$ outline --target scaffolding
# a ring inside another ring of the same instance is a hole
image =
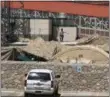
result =
[[[4,46],[11,42],[13,42],[17,40],[19,36],[20,33],[17,34],[15,30],[16,21],[18,20],[20,24],[18,25],[20,25],[22,30],[21,31],[22,35],[24,35],[24,23],[23,10],[24,6],[23,1],[19,1],[21,4],[20,10],[22,10],[22,18],[18,19],[17,19],[13,17],[12,18],[11,11],[11,7],[10,6],[12,2],[10,1],[5,1],[1,3],[3,4],[2,7],[2,13],[1,11],[2,17],[1,16],[2,20],[0,21],[2,21],[1,26],[2,26],[1,33],[1,38],[2,42],[1,45]],[[21,19],[22,22],[20,22]]]
[[[4,45],[6,45],[4,44],[8,42],[8,38],[10,31],[10,1],[5,2],[4,0],[2,11],[3,12],[5,13],[2,15],[2,22],[1,27],[2,25],[2,30],[1,33],[2,31],[1,36],[2,43],[0,44]]]

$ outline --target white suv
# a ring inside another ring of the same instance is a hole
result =
[[[25,78],[25,89],[24,87],[25,91],[24,93],[25,97],[28,97],[30,93],[31,94],[43,94],[54,95],[58,94],[58,83],[56,79],[57,78],[61,77],[60,76],[60,75],[55,76],[55,74],[52,70],[44,69],[35,69],[31,70],[28,74],[25,75],[26,80]]]

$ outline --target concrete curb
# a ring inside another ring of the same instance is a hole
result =
[[[109,97],[109,93],[105,92],[95,92],[81,91],[68,91],[70,92],[66,91],[62,91],[61,94],[61,96],[92,96],[99,97],[104,96],[105,97]]]
[[[89,96],[98,97],[109,97],[109,93],[107,92],[95,92],[81,91],[59,91],[59,93],[60,93],[62,97],[65,96],[88,96],[91,97]],[[24,91],[23,90],[11,89],[1,89],[1,91],[2,97],[5,96],[23,96],[24,95]]]

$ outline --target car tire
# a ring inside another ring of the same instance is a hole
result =
[[[54,92],[51,96],[51,97],[55,97],[56,96]]]
[[[24,93],[24,97],[29,97],[29,94],[28,93]]]
[[[52,97],[56,97],[58,94],[58,88],[57,88],[52,95]]]
[[[58,89],[59,91],[58,86],[55,92],[55,95],[58,95]]]

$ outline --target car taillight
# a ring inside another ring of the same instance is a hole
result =
[[[51,81],[51,87],[53,87],[53,81]]]
[[[27,80],[24,81],[24,86],[26,86],[27,82]]]
[[[27,74],[25,74],[24,85],[25,87],[27,84],[27,78],[26,80]]]

